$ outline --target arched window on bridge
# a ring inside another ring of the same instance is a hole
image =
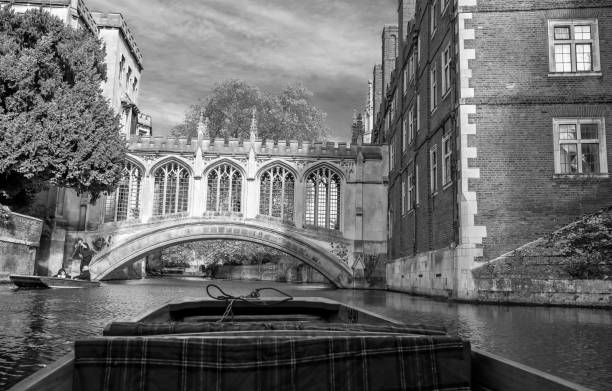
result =
[[[106,197],[105,210],[105,222],[122,221],[132,219],[138,219],[140,215],[141,199],[142,171],[139,166],[130,162],[126,162],[123,170],[122,177],[118,185],[117,189]]]
[[[260,185],[260,191],[259,214],[269,216],[280,218],[285,221],[293,221],[294,211],[294,196],[295,178],[292,172],[281,166],[275,166],[265,171],[261,176]]]
[[[307,175],[306,180],[305,221],[306,225],[336,230],[340,230],[340,201],[341,179],[338,173],[327,167],[320,167]]]
[[[207,211],[230,212],[241,212],[242,190],[242,175],[240,171],[230,164],[221,164],[210,171],[207,177]]]
[[[176,162],[168,162],[155,170],[154,175],[154,188],[153,215],[159,216],[162,215],[187,212],[189,205],[189,173],[187,168]]]

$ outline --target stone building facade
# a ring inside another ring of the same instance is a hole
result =
[[[612,188],[608,172],[611,149],[609,124],[612,119],[612,53],[609,43],[612,39],[612,1],[543,0],[539,2],[463,0],[400,0],[398,10],[399,50],[389,82],[384,88],[373,134],[373,142],[389,144],[389,229],[387,283],[390,288],[418,293],[465,298],[475,298],[472,270],[559,227],[612,203]]]

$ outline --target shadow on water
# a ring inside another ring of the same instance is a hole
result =
[[[247,281],[215,281],[227,292],[236,295],[244,295],[256,288],[270,286],[278,288],[294,296],[314,296],[325,297],[354,305],[404,322],[443,325],[452,333],[469,339],[475,346],[596,389],[607,390],[612,382],[612,311],[571,308],[537,307],[507,307],[495,305],[477,305],[439,301],[392,292],[331,289],[324,286]],[[57,289],[34,291],[15,291],[0,284],[0,389],[6,388],[45,364],[57,359],[71,348],[71,342],[78,338],[99,335],[106,324],[114,320],[129,319],[141,312],[171,300],[205,296],[206,280],[174,278],[105,283],[97,289]]]

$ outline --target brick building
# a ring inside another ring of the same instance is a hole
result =
[[[426,294],[471,298],[475,295],[471,271],[484,263],[533,240],[588,213],[612,204],[612,188],[608,173],[612,148],[609,124],[612,117],[612,0],[543,0],[536,2],[516,0],[398,0],[398,23],[399,46],[392,73],[382,70],[382,96],[374,110],[377,114],[372,142],[389,144],[389,230],[387,282],[391,288]],[[389,45],[383,33],[383,46]]]

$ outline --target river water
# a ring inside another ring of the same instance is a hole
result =
[[[352,304],[405,322],[445,325],[450,332],[471,340],[474,346],[562,377],[597,390],[612,390],[612,310],[599,310],[545,307],[512,307],[451,303],[397,293],[381,291],[318,289],[314,286],[263,282],[214,281],[230,293],[245,294],[258,287],[272,286],[296,296],[321,296]],[[75,338],[100,335],[103,328],[109,322],[120,319],[129,319],[140,312],[176,298],[203,296],[206,281],[181,279],[152,279],[102,284],[99,288],[83,289],[16,290],[10,285],[0,285],[0,391],[8,387],[69,351]]]

